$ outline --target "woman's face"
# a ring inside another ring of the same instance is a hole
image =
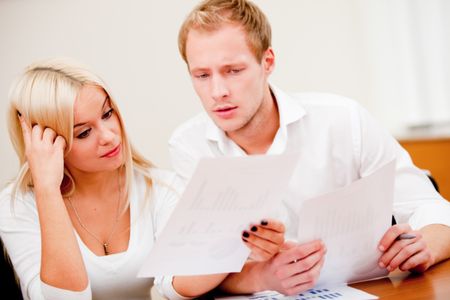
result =
[[[77,172],[91,173],[109,171],[115,170],[124,163],[124,158],[122,144],[122,129],[117,114],[111,106],[109,97],[101,87],[92,85],[85,85],[80,91],[74,103],[74,124],[73,135],[74,133],[72,148],[65,158],[65,165],[72,173]]]

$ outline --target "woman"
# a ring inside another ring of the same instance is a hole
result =
[[[34,64],[28,67],[12,88],[8,123],[11,140],[18,155],[21,167],[13,183],[0,193],[0,234],[20,281],[23,295],[25,299],[148,299],[153,280],[149,278],[136,278],[136,274],[149,252],[156,236],[160,232],[176,202],[180,184],[172,173],[156,169],[131,146],[119,111],[112,95],[101,79],[86,68],[70,61],[54,59]],[[260,230],[256,233],[255,227],[246,234],[246,242],[252,250],[253,255],[262,259],[268,259],[278,251],[278,245],[282,243],[284,230],[280,230],[280,224],[271,221],[258,226]],[[179,297],[171,281],[184,285],[195,282],[195,290],[185,289],[191,295],[208,291],[225,278],[226,274],[209,276],[157,278],[156,283],[162,293],[172,298]],[[268,242],[273,244],[269,251],[265,249]]]
[[[135,278],[138,270],[149,251],[156,233],[167,218],[178,197],[173,187],[177,186],[176,178],[170,173],[157,170],[131,146],[115,101],[103,81],[84,67],[65,60],[50,60],[29,66],[12,88],[10,96],[9,121],[10,136],[19,158],[21,168],[13,184],[1,193],[0,221],[1,235],[20,281],[24,297],[34,299],[63,299],[68,297],[93,298],[148,298],[152,282],[151,278]]]

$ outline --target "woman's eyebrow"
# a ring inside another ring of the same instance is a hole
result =
[[[105,99],[102,106],[102,110],[104,109],[105,105],[105,104],[109,103],[109,101],[110,99],[108,94],[105,98]],[[74,125],[74,128],[85,125],[86,124],[88,123],[86,122],[81,122],[83,123],[78,123]]]

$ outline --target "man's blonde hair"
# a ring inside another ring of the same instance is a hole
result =
[[[178,39],[178,45],[180,53],[185,62],[187,63],[186,48],[187,39],[190,29],[212,31],[217,29],[224,23],[234,23],[242,26],[247,35],[247,43],[254,54],[258,62],[260,62],[264,53],[271,45],[271,28],[266,16],[256,5],[249,1],[245,0],[205,0],[195,7],[187,17],[180,29]]]
[[[117,114],[122,130],[122,143],[124,159],[124,165],[126,177],[125,183],[127,196],[129,195],[134,169],[144,174],[149,189],[152,183],[150,176],[146,175],[152,164],[137,152],[132,146],[128,138],[122,117],[115,101],[104,81],[86,67],[69,59],[51,59],[29,65],[12,86],[9,96],[10,100],[8,118],[8,128],[11,140],[19,159],[21,168],[14,181],[13,190],[13,198],[19,190],[22,194],[33,187],[31,173],[25,155],[25,146],[20,122],[18,116],[18,112],[30,124],[38,124],[45,128],[51,128],[66,141],[65,153],[70,152],[73,140],[74,107],[75,99],[84,85],[94,85],[102,88],[109,97],[111,106]],[[65,167],[63,181],[60,188],[63,196],[70,196],[76,189],[75,183],[69,170]]]

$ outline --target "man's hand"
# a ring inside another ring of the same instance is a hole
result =
[[[271,219],[261,220],[260,224],[254,224],[250,225],[249,229],[244,231],[242,234],[242,239],[251,251],[249,258],[256,261],[267,261],[279,252],[284,242],[285,226],[281,222]]]
[[[285,295],[295,295],[313,287],[317,281],[319,277],[321,269],[324,263],[326,250],[325,245],[319,239],[308,243],[302,244],[291,242],[285,242],[280,252],[271,259],[263,263],[262,271],[259,278],[261,285],[259,290],[274,290]]]
[[[430,249],[425,241],[422,237],[422,233],[419,231],[413,231],[408,224],[398,224],[393,226],[385,233],[380,242],[379,247],[380,251],[384,252],[379,261],[380,267],[385,268],[390,272],[398,268],[403,271],[410,271],[423,272],[435,263],[435,259]],[[407,234],[406,238],[402,238],[401,234]]]

